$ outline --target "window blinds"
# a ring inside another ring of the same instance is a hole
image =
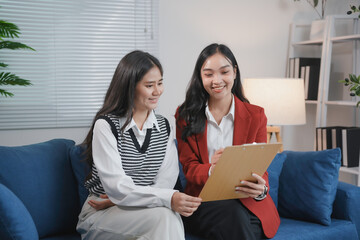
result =
[[[24,87],[18,86],[2,86],[0,87],[14,93],[14,97],[10,98],[0,97],[0,130],[11,129],[55,128],[64,127],[84,127],[89,126],[98,109],[102,106],[104,96],[118,62],[124,55],[133,50],[137,49],[149,52],[157,56],[158,52],[158,0],[110,0],[104,1],[90,0],[1,0],[0,19],[15,23],[20,29],[20,38],[12,40],[29,45],[37,51],[23,50],[0,50],[0,60],[10,65],[5,69],[0,68],[0,71],[12,72],[22,78],[30,80],[33,85]]]

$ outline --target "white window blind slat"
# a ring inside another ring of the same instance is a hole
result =
[[[102,105],[104,96],[118,62],[124,55],[133,50],[137,49],[149,52],[154,55],[158,56],[158,0],[108,0],[104,2],[96,0],[1,0],[0,19],[14,23],[20,28],[21,34],[19,39],[13,39],[33,47],[37,51],[21,50],[12,51],[4,49],[0,50],[0,60],[10,65],[1,71],[11,72],[32,82],[32,86],[23,87],[19,86],[0,86],[16,95],[11,98],[0,97],[0,130],[9,129],[49,128],[70,127],[89,127],[95,114]]]

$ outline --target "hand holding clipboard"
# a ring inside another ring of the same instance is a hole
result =
[[[199,196],[204,202],[229,199],[243,198],[248,196],[235,192],[235,187],[238,186],[241,180],[251,181],[255,182],[256,180],[252,175],[253,172],[261,176],[263,175],[279,150],[282,144],[278,143],[273,144],[248,144],[237,146],[226,147],[215,167],[213,172],[205,184]]]

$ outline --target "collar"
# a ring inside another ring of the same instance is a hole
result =
[[[146,129],[152,129],[155,124],[156,130],[160,132],[160,130],[157,119],[155,115],[154,110],[152,110],[145,121],[143,126],[143,130]],[[137,126],[133,118],[132,118],[130,123],[125,127],[124,131],[128,131],[130,129],[134,127],[138,129],[140,131]],[[126,119],[122,120],[125,121],[125,120]],[[123,121],[122,123],[124,123]]]
[[[232,100],[231,105],[229,111],[224,117],[230,117],[233,122],[235,118],[235,104],[234,95],[232,95]],[[208,105],[208,101],[206,104],[205,113],[208,121],[216,122],[210,111]]]

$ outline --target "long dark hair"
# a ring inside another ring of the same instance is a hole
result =
[[[236,77],[231,91],[239,99],[244,102],[249,102],[244,96],[241,82],[240,77],[240,73],[238,65],[234,55],[228,47],[222,44],[215,43],[210,45],[203,49],[198,58],[196,62],[195,68],[188,87],[185,100],[180,106],[178,111],[179,115],[176,121],[179,127],[179,120],[185,120],[186,126],[182,130],[182,139],[186,142],[186,138],[194,134],[200,133],[204,131],[206,119],[205,110],[209,95],[206,91],[203,85],[201,77],[201,69],[205,61],[210,57],[217,53],[221,54],[229,60],[232,65],[232,67],[236,69]]]
[[[122,132],[132,119],[132,112],[134,105],[134,98],[136,85],[144,76],[148,71],[154,67],[157,67],[163,76],[163,69],[158,59],[146,52],[141,51],[133,51],[124,56],[119,63],[114,73],[112,80],[106,93],[103,106],[96,114],[92,123],[92,125],[83,143],[86,147],[85,156],[87,162],[91,167],[93,162],[92,153],[92,147],[93,131],[94,125],[99,116],[107,114],[112,114],[118,117],[124,117],[127,119],[121,129]]]

